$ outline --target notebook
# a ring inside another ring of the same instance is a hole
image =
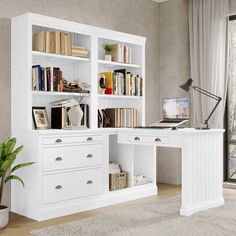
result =
[[[173,127],[177,127],[185,123],[189,120],[189,99],[187,98],[166,98],[162,100],[163,119],[150,125],[150,127],[166,127],[170,128]]]

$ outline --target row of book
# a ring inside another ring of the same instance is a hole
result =
[[[142,96],[143,94],[143,79],[138,74],[136,75],[129,73],[131,72],[126,72],[126,69],[121,69],[117,70],[114,70],[114,72],[102,72],[99,74],[98,93],[101,94],[126,95],[127,96]]]
[[[33,42],[33,50],[42,52],[60,54],[69,56],[84,57],[88,57],[88,49],[84,48],[85,47],[73,46],[72,43],[72,35],[71,33],[55,31],[52,32],[48,31],[42,31],[40,32],[34,33]]]
[[[138,124],[138,113],[137,109],[131,108],[105,108],[107,109],[102,109],[101,112],[98,110],[98,127],[113,127],[117,128],[124,127],[136,127]]]
[[[111,55],[112,57],[112,61],[123,63],[131,64],[132,54],[132,50],[129,46],[120,44],[119,43],[117,44],[113,44],[112,47]]]
[[[33,65],[32,68],[32,90],[35,91],[55,91],[62,92],[63,90],[63,74],[62,70],[58,67],[42,67],[39,65]]]
[[[89,128],[89,105],[87,104],[79,104],[79,102],[77,100],[73,99],[64,99],[66,100],[61,100],[51,103],[51,128],[54,129],[68,129],[73,126],[72,125],[71,121],[70,121],[68,113],[72,106],[77,106],[78,104],[83,112],[83,115],[80,126],[82,126],[88,128]]]

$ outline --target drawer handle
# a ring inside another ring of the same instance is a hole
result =
[[[92,154],[88,154],[87,157],[88,158],[92,158],[94,156]]]
[[[60,185],[58,185],[54,188],[57,190],[62,189],[62,186]]]
[[[62,158],[60,157],[58,157],[54,160],[57,161],[62,161]]]
[[[91,180],[87,181],[87,184],[92,184],[93,182],[94,181]]]
[[[161,139],[160,138],[156,138],[155,141],[157,142],[161,142]]]
[[[94,139],[92,137],[88,137],[87,140],[88,141],[92,141]]]
[[[55,143],[62,143],[62,140],[60,139],[56,139]]]
[[[135,137],[134,140],[136,140],[136,141],[141,139],[139,137]]]

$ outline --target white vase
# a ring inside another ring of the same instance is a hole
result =
[[[8,223],[9,219],[9,208],[5,206],[0,206],[0,229],[2,229],[6,227]]]
[[[110,55],[105,55],[105,61],[112,61],[112,56]]]
[[[68,112],[69,119],[73,127],[74,126],[81,126],[81,121],[83,117],[83,112],[79,105],[78,105],[71,107],[69,111]]]

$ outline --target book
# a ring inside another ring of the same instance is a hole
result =
[[[113,73],[120,73],[124,76],[119,76],[119,80],[121,80],[120,82],[120,86],[121,86],[119,95],[127,95],[126,92],[126,76],[127,72],[126,74],[126,69],[118,69],[113,71],[115,72]]]
[[[46,33],[44,31],[40,32],[34,33],[33,42],[33,50],[36,51],[45,52],[46,50]]]
[[[60,32],[60,53],[63,55],[65,55],[65,33],[64,32]]]
[[[65,117],[66,115],[66,111],[64,107],[59,106],[57,107],[51,107],[51,128],[54,129],[64,129],[66,125],[66,121]]]
[[[56,31],[58,32],[55,32],[55,52],[56,54],[60,54],[61,52],[61,44],[60,40],[61,42],[60,32]]]
[[[124,50],[123,46],[120,44],[113,44],[112,47],[111,55],[112,57],[112,61],[119,62],[123,63],[124,62],[123,58],[123,54],[122,50]]]
[[[51,32],[47,31],[46,34],[46,52],[49,53],[55,53],[55,32]]]

